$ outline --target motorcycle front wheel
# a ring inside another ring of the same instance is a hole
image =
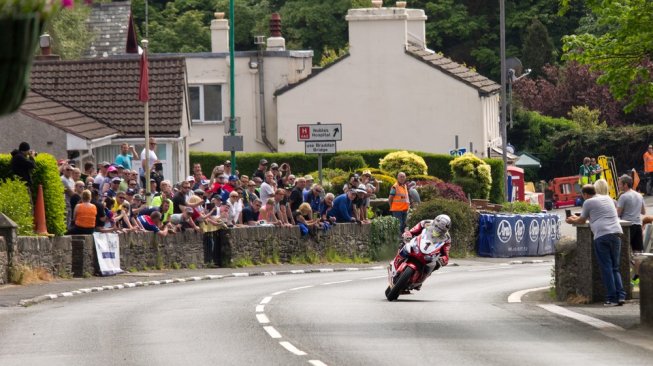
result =
[[[414,272],[413,268],[406,266],[405,270],[400,274],[398,279],[392,288],[386,291],[386,297],[388,301],[393,301],[397,299],[402,291],[407,287],[412,276]]]

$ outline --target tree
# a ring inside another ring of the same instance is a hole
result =
[[[565,59],[577,61],[590,66],[592,70],[601,72],[598,82],[609,86],[611,92],[617,99],[626,101],[624,109],[628,112],[632,111],[638,106],[648,105],[653,99],[653,29],[651,25],[653,21],[653,2],[649,0],[588,0],[587,4],[594,15],[598,24],[606,32],[599,35],[587,33],[567,36],[563,38],[564,44],[563,48]],[[569,4],[571,0],[563,0],[563,4]]]
[[[52,37],[53,41],[52,52],[59,55],[64,60],[68,60],[79,59],[89,47],[94,36],[88,29],[85,21],[88,17],[90,13],[90,7],[79,4],[73,7],[62,9],[54,15],[48,24],[48,32]]]
[[[522,59],[524,67],[532,69],[532,75],[537,76],[541,74],[544,65],[553,63],[555,59],[553,43],[549,37],[547,28],[543,25],[541,21],[536,18],[534,18],[530,26],[527,28],[522,45]]]

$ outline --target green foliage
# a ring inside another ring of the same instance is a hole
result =
[[[586,106],[574,106],[569,113],[569,117],[575,122],[579,125],[580,129],[584,131],[604,130],[608,127],[606,121],[600,122],[599,117],[601,112],[597,109],[593,110]]]
[[[377,197],[382,198],[387,198],[389,195],[390,190],[392,186],[396,183],[396,179],[393,177],[385,175],[377,174],[379,175],[374,175],[375,179],[380,182],[379,183],[379,190],[376,194]]]
[[[462,156],[456,158],[450,162],[453,175],[453,183],[460,185],[463,189],[465,193],[471,195],[471,198],[475,198],[488,199],[492,185],[491,166],[471,153],[467,153]]]
[[[403,172],[407,175],[417,175],[421,174],[424,175],[428,173],[428,166],[422,157],[414,153],[411,153],[407,151],[398,151],[387,154],[384,158],[379,161],[379,167],[394,176],[396,176],[399,172]]]
[[[649,25],[653,24],[653,2],[646,0],[607,0],[603,1],[589,1],[587,4],[596,20],[597,24],[605,31],[600,34],[591,34],[587,33],[565,36],[563,42],[564,59],[577,61],[590,66],[592,70],[600,70],[603,74],[597,81],[609,85],[611,93],[619,100],[627,100],[625,111],[632,111],[638,106],[643,106],[653,101],[653,63],[651,56],[653,49],[653,28]],[[563,5],[569,5],[572,0],[563,0]]]
[[[466,203],[458,201],[436,198],[429,201],[423,202],[414,210],[411,213],[407,221],[408,226],[412,227],[422,220],[431,220],[439,214],[446,214],[450,216],[452,220],[452,224],[450,232],[452,237],[451,254],[457,257],[464,257],[474,255],[478,230],[478,213]]]
[[[3,0],[0,4],[0,18],[6,17],[9,18],[17,18],[23,15],[36,13],[40,14],[44,21],[48,19],[60,9],[60,3],[55,1],[37,0]]]
[[[502,211],[512,213],[518,214],[533,213],[540,213],[541,209],[539,205],[532,204],[527,202],[516,201],[514,202],[505,202],[502,207]]]
[[[376,261],[384,260],[393,258],[397,251],[400,242],[399,229],[400,227],[399,220],[391,216],[382,216],[372,220],[370,230],[370,251],[372,259]]]
[[[249,267],[254,266],[254,264],[251,259],[252,258],[239,258],[232,261],[232,267],[238,268]]]
[[[408,182],[409,181],[424,182],[431,182],[435,183],[438,182],[442,182],[442,180],[436,177],[428,175],[417,174],[415,175],[411,175],[407,177]]]
[[[18,225],[18,235],[25,236],[29,236],[34,235],[33,226],[33,217],[28,190],[24,182],[18,179],[9,179],[5,180],[0,180],[0,213],[3,213]]]
[[[347,172],[341,169],[322,168],[323,179],[329,181],[335,177],[345,175],[347,174]],[[318,182],[319,173],[320,172],[316,170],[316,171],[309,172],[308,175],[311,175],[314,179],[315,182]]]
[[[487,158],[483,161],[489,165],[490,165],[491,169],[492,187],[491,186],[489,201],[495,203],[501,203],[505,201],[504,191],[505,183],[503,177],[504,171],[504,167],[502,159],[491,158]]]
[[[65,208],[64,189],[60,177],[56,159],[51,155],[45,153],[41,153],[36,156],[35,161],[36,167],[32,173],[33,187],[32,193],[34,202],[36,202],[36,196],[39,184],[43,186],[43,192],[46,218],[48,233],[56,235],[62,235],[66,232],[65,217],[66,213]]]
[[[330,64],[345,56],[349,51],[349,45],[344,46],[346,47],[336,50],[332,49],[326,46],[325,47],[322,54],[322,57],[319,63],[319,67],[325,67]]]
[[[353,171],[362,167],[366,166],[365,160],[363,158],[360,154],[346,153],[340,153],[333,157],[329,161],[329,167],[333,169],[340,169],[346,171]]]
[[[555,60],[553,44],[549,36],[546,26],[538,19],[534,18],[526,30],[526,34],[522,46],[522,56],[521,60],[524,65],[532,70],[532,77],[539,76],[543,66],[547,64],[552,64]],[[520,75],[514,75],[518,77]]]
[[[49,33],[52,37],[52,44],[53,53],[59,55],[64,60],[72,60],[79,59],[89,47],[94,36],[89,30],[86,25],[86,20],[89,16],[92,9],[88,6],[79,5],[58,12],[53,16],[49,23],[47,28]]]

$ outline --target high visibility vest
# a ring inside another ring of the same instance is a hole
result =
[[[647,152],[643,154],[644,165],[644,169],[646,173],[653,173],[653,154],[652,154],[647,151]]]
[[[395,194],[392,198],[390,205],[390,211],[408,211],[410,203],[409,200],[408,190],[406,185],[401,186],[397,183],[395,183],[392,188],[395,190]]]
[[[95,205],[87,203],[81,203],[77,205],[77,209],[75,221],[75,226],[86,229],[90,228],[94,228],[96,223],[96,217],[97,209]]]

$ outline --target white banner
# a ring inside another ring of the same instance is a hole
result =
[[[99,264],[101,273],[104,276],[113,275],[124,272],[120,269],[119,240],[118,234],[112,233],[103,233],[95,232],[93,235]]]

